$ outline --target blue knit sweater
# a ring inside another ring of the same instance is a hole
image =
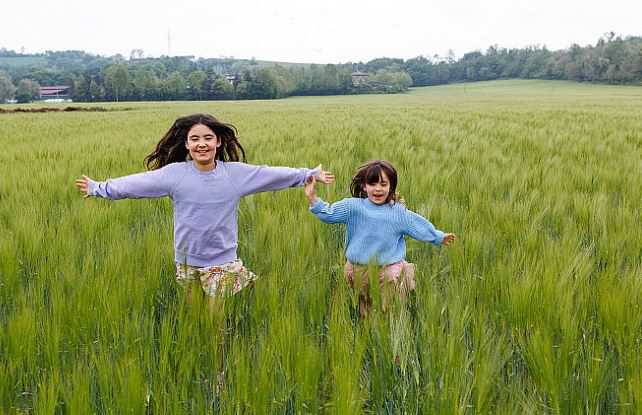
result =
[[[368,264],[371,259],[380,265],[391,264],[405,259],[406,248],[404,236],[407,235],[414,239],[438,245],[442,243],[445,234],[436,228],[427,220],[421,216],[407,209],[400,203],[379,205],[372,203],[368,198],[346,198],[331,205],[319,198],[310,208],[310,211],[327,224],[346,224],[345,249],[346,258],[353,264]]]

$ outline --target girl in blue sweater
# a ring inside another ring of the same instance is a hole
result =
[[[352,198],[343,199],[331,205],[317,197],[315,187],[316,180],[313,176],[306,181],[305,192],[310,204],[310,211],[327,224],[346,224],[345,253],[347,260],[345,271],[349,284],[354,287],[355,275],[364,283],[360,293],[360,313],[364,317],[371,302],[367,293],[367,265],[373,261],[381,267],[379,276],[381,285],[387,282],[395,285],[403,296],[415,287],[414,274],[414,265],[405,261],[406,250],[404,236],[409,236],[417,240],[431,243],[435,245],[448,245],[456,239],[455,235],[437,230],[428,220],[406,208],[403,203],[397,202],[397,171],[388,161],[374,160],[361,166],[352,180],[351,189]]]
[[[322,171],[319,165],[316,169],[258,166],[245,163],[245,152],[238,139],[235,127],[221,122],[209,114],[194,114],[178,118],[145,161],[149,171],[105,181],[95,181],[86,176],[76,180],[76,185],[84,195],[113,200],[124,199],[170,197],[174,212],[174,239],[177,280],[181,285],[191,286],[191,282],[199,282],[204,292],[212,297],[217,293],[236,293],[249,284],[257,277],[243,265],[237,254],[237,223],[239,203],[242,197],[259,192],[271,191],[303,185],[306,180],[312,177],[325,183],[330,183],[335,179],[330,172]],[[191,292],[188,287],[188,301]]]

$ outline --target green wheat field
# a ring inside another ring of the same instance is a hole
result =
[[[105,104],[109,112],[0,114],[0,412],[10,414],[204,414],[208,413],[465,414],[589,414],[642,413],[642,88],[536,81],[502,81],[415,89],[404,95],[293,98],[274,101]],[[319,187],[319,196],[331,202],[348,196],[351,176],[362,162],[383,157],[399,169],[399,189],[409,208],[429,218],[440,229],[458,234],[458,241],[448,249],[409,241],[407,259],[417,264],[417,291],[403,304],[395,300],[384,306],[374,283],[374,313],[361,322],[356,299],[343,280],[343,229],[321,223],[309,212],[302,188],[244,198],[239,211],[239,256],[260,278],[254,288],[211,305],[199,295],[189,305],[174,278],[171,205],[169,199],[110,201],[82,198],[72,184],[82,173],[99,180],[143,171],[143,160],[177,116],[205,111],[237,126],[250,163],[304,167],[322,164],[338,176],[334,185]]]

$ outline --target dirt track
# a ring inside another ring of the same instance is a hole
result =
[[[109,109],[102,107],[79,107],[67,106],[69,107],[59,108],[46,107],[40,108],[26,108],[4,109],[0,108],[0,114],[19,113],[36,113],[59,112],[96,112],[119,111],[125,111],[130,109],[128,108],[119,108]]]

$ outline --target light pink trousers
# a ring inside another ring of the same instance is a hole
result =
[[[387,282],[391,283],[395,285],[404,292],[415,290],[415,264],[403,260],[398,262],[380,267],[379,276],[380,287]],[[362,265],[357,265],[353,264],[348,261],[345,265],[344,269],[346,278],[351,287],[354,288],[354,284],[355,276],[359,276],[362,282],[363,288],[367,288],[368,282],[368,266]]]

